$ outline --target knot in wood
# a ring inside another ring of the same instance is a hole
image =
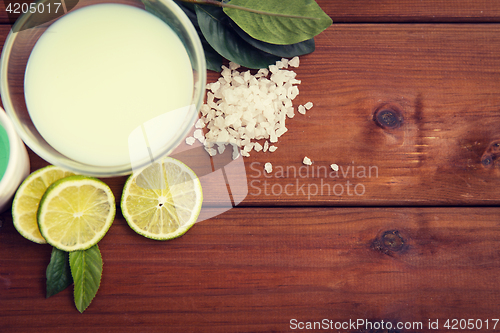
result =
[[[374,114],[373,119],[378,126],[385,129],[394,129],[400,127],[403,121],[402,113],[401,113],[400,109],[394,106],[388,105],[384,105],[376,109]]]
[[[400,252],[405,248],[405,242],[403,238],[400,234],[398,230],[390,230],[384,232],[381,236],[374,241],[372,245],[372,248],[385,254],[390,255]]]
[[[500,156],[500,141],[492,141],[484,153],[481,158],[481,162],[482,166],[486,168],[490,168],[493,167],[496,161]]]

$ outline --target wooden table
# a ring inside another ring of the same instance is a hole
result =
[[[184,237],[167,242],[155,242],[133,233],[120,214],[100,245],[105,267],[100,288],[90,307],[82,315],[74,308],[71,288],[45,300],[45,269],[50,257],[51,246],[34,244],[20,236],[12,226],[10,213],[0,214],[0,332],[50,332],[57,331],[108,332],[295,332],[309,321],[328,325],[327,332],[371,332],[383,321],[393,324],[393,332],[424,332],[438,325],[434,332],[450,331],[456,322],[457,331],[492,331],[500,316],[500,150],[500,2],[492,0],[417,1],[401,0],[322,0],[318,2],[335,23],[316,39],[317,51],[302,58],[297,73],[302,82],[295,105],[313,101],[313,110],[286,121],[289,130],[279,141],[276,153],[254,153],[245,161],[247,177],[252,182],[246,199],[234,209],[195,225]],[[349,171],[335,179],[321,172],[305,177],[292,173],[266,178],[261,171],[264,163],[300,169],[304,155],[314,160],[310,170],[335,163]],[[377,112],[386,111],[400,122],[394,128],[375,123]],[[125,178],[105,179],[119,199]],[[10,28],[2,7],[0,33],[2,45]],[[48,164],[31,152],[32,171]],[[217,198],[206,198],[205,213],[217,202]],[[373,170],[371,175],[358,174],[362,167]],[[291,183],[287,193],[277,193]],[[219,76],[211,72],[209,81]]]

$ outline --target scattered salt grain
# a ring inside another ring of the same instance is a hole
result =
[[[269,151],[272,152],[276,151],[278,148],[278,147],[273,145],[269,147]]]
[[[339,170],[339,166],[336,164],[331,164],[330,166],[333,171],[337,171]]]
[[[217,149],[219,154],[223,154],[225,150],[226,146],[224,145],[226,144],[218,143],[218,147]]]
[[[268,163],[265,163],[264,168],[267,173],[271,173],[272,171],[272,164],[270,162],[266,162]]]
[[[201,144],[205,143],[205,138],[203,134],[203,131],[200,129],[198,129],[194,131],[193,136],[194,138],[199,140]]]
[[[303,162],[304,165],[312,165],[312,161],[307,157],[304,157]]]
[[[215,156],[217,153],[216,149],[208,147],[207,145],[205,148],[205,149],[209,154],[211,156]]]
[[[304,107],[308,110],[309,110],[313,107],[313,103],[311,102],[306,102],[308,103],[304,104]]]
[[[294,67],[299,67],[300,61],[299,62],[299,58],[300,57],[296,56],[292,58],[288,63],[289,66]]]
[[[194,137],[187,137],[185,141],[187,143],[185,144],[192,145],[193,145],[196,140]]]
[[[306,114],[306,110],[305,106],[301,105],[298,106],[298,111],[299,113],[304,115]]]
[[[269,142],[266,140],[263,147],[263,152],[267,152],[267,151],[269,148]]]
[[[195,124],[195,128],[200,129],[205,127],[205,123],[204,123],[203,119],[198,119],[196,123]]]

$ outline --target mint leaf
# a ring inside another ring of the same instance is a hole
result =
[[[103,264],[101,255],[97,244],[94,246],[86,250],[82,250],[70,252],[69,257],[71,272],[74,282],[74,299],[77,309],[82,313],[89,305],[95,296],[100,285]]]
[[[298,43],[312,38],[320,33],[332,24],[332,20],[321,8],[314,0],[230,0],[228,4],[249,9],[254,12],[235,8],[224,7],[224,12],[241,28],[252,37],[261,41],[273,44],[285,45]]]
[[[255,48],[246,42],[234,31],[230,25],[230,20],[220,7],[205,6],[197,5],[196,10],[198,23],[203,35],[214,50],[227,59],[245,67],[255,69],[268,67],[270,64],[274,64],[280,58]]]
[[[53,247],[50,262],[46,270],[46,299],[56,294],[65,289],[73,283],[73,281],[69,264],[69,256],[68,252],[63,251]]]

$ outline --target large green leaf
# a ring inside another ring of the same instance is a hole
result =
[[[281,57],[290,58],[295,56],[299,56],[311,53],[315,50],[315,43],[314,38],[301,42],[295,44],[285,45],[281,45],[268,43],[260,41],[251,37],[238,26],[233,22],[231,25],[238,35],[244,40],[251,45],[265,52]]]
[[[279,60],[280,58],[255,48],[243,40],[229,25],[229,19],[224,13],[222,9],[218,7],[204,6],[199,5],[195,7],[199,26],[204,36],[210,45],[221,55],[225,58],[238,64],[250,68],[265,68]]]
[[[221,68],[223,60],[223,58],[218,52],[214,50],[208,42],[203,37],[202,41],[202,45],[204,50],[206,61],[206,65],[208,70],[217,71],[215,72],[220,72],[222,68]]]
[[[187,3],[177,0],[173,0],[184,12],[191,22],[195,28],[197,32],[203,47],[205,55],[207,69],[220,72],[222,64],[223,59],[210,45],[205,39],[198,25],[195,9],[195,5],[191,3]],[[171,24],[168,22],[169,18],[159,11],[152,5],[150,0],[141,0],[144,4],[147,11],[153,14],[161,19],[168,24]]]
[[[244,10],[234,8],[224,7],[224,12],[240,27],[253,38],[269,43],[283,45],[298,43],[312,38],[320,33],[332,24],[332,20],[319,6],[314,0],[230,0],[229,4],[247,8],[256,12],[251,12]]]
[[[212,48],[203,35],[198,24],[195,8],[197,6],[191,3],[187,3],[177,0],[173,1],[183,10],[195,28],[197,32],[203,47],[205,55],[207,69],[215,71],[220,72],[223,60],[223,57]]]
[[[52,250],[50,262],[46,270],[46,297],[48,298],[56,294],[65,289],[73,283],[73,281],[69,264],[69,253],[58,249],[54,247]]]
[[[74,281],[74,299],[77,309],[82,313],[89,305],[95,296],[99,288],[102,274],[102,269],[103,265],[101,255],[97,244],[87,250],[83,250],[70,252],[69,258],[72,276]]]

